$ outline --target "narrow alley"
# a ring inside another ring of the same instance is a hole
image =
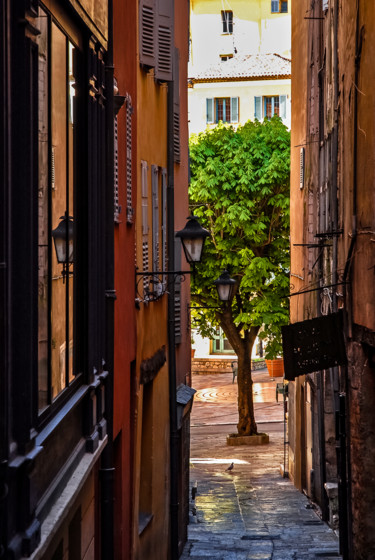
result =
[[[281,475],[284,462],[284,442],[283,401],[276,402],[276,384],[281,379],[270,379],[266,371],[253,372],[255,409],[258,431],[269,433],[270,444],[254,447],[242,446],[232,447],[226,445],[226,435],[235,430],[237,414],[236,404],[237,386],[233,384],[231,374],[209,375],[193,375],[193,386],[197,391],[194,402],[191,423],[191,459],[190,466],[191,494],[189,535],[182,559],[203,560],[210,557],[219,560],[269,560],[340,559],[337,535],[320,519],[311,502],[293,486],[292,482]],[[225,471],[233,463],[233,470]]]

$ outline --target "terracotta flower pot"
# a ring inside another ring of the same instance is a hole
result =
[[[284,363],[283,358],[275,358],[277,359],[269,360],[265,360],[270,377],[282,377],[284,374]]]

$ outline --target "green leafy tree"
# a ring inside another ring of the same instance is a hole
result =
[[[195,309],[192,314],[194,325],[202,335],[212,337],[215,326],[221,326],[238,358],[238,435],[251,435],[257,433],[253,402],[251,368],[251,351],[257,335],[273,341],[269,348],[277,348],[281,326],[288,322],[289,264],[289,183],[290,161],[290,133],[277,116],[263,122],[248,122],[236,129],[221,123],[215,128],[191,137],[190,142],[191,172],[190,201],[192,211],[210,234],[206,241],[203,260],[192,281],[192,304]],[[235,295],[230,303],[220,303],[213,282],[224,270],[228,270],[237,283]]]

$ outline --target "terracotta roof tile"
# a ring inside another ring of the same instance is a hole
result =
[[[281,77],[289,77],[291,74],[291,60],[280,55],[276,54],[254,54],[240,57],[235,55],[226,61],[199,71],[196,75],[188,76],[191,81],[200,81],[242,79],[247,79]]]

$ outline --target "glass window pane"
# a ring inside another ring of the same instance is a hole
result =
[[[279,97],[277,96],[273,98],[274,100],[274,107],[273,114],[279,116]]]

